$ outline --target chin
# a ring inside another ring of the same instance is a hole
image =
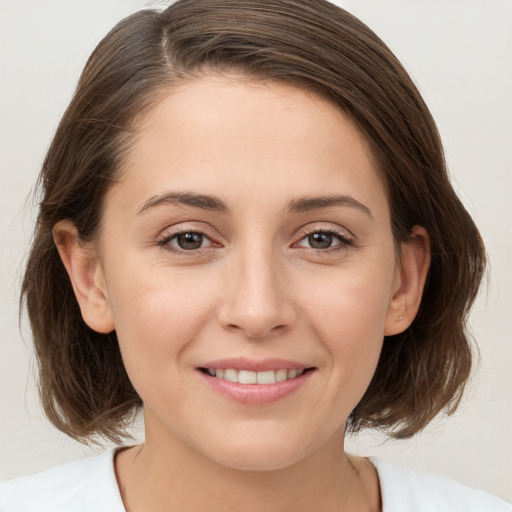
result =
[[[257,471],[261,472],[282,470],[293,465],[298,462],[301,458],[297,453],[282,453],[273,451],[272,453],[264,453],[260,450],[251,450],[239,451],[235,453],[222,453],[216,460],[217,463],[234,470],[243,471]]]
[[[208,446],[208,450],[204,450],[203,454],[218,464],[235,470],[246,471],[275,471],[287,468],[306,458],[316,448],[311,446],[309,451],[304,441],[291,442],[290,436],[275,435],[271,437],[267,432],[262,434],[249,436],[238,439],[234,436],[224,441],[215,443],[215,449],[212,451],[212,445]]]

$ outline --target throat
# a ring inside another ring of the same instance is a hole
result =
[[[118,451],[115,458],[116,477],[126,511],[151,510],[155,512],[174,510],[182,512],[193,512],[203,509],[211,509],[220,512],[261,512],[263,503],[265,512],[309,512],[313,510],[359,512],[381,512],[380,492],[376,470],[367,459],[343,455],[335,466],[318,468],[314,460],[302,461],[289,467],[273,471],[243,471],[214,465],[210,460],[200,470],[192,459],[183,460],[182,454],[165,454],[160,451],[161,457],[153,457],[153,453],[142,445]]]

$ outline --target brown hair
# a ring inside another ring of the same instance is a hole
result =
[[[162,12],[143,10],[121,21],[100,43],[87,62],[74,96],[61,121],[39,175],[42,199],[33,243],[21,291],[28,310],[39,366],[40,392],[45,414],[59,429],[78,440],[87,441],[97,435],[120,441],[127,423],[142,404],[125,371],[115,333],[104,335],[89,329],[84,322],[67,275],[52,238],[52,227],[63,218],[74,222],[83,241],[94,240],[101,219],[103,198],[121,170],[124,152],[133,137],[134,121],[176,84],[208,72],[236,72],[253,79],[285,82],[323,95],[349,115],[367,139],[389,190],[394,238],[397,242],[408,241],[413,225],[425,226],[431,237],[432,261],[420,311],[406,332],[385,339],[377,370],[366,394],[350,416],[348,426],[352,433],[366,427],[383,429],[396,438],[413,436],[441,411],[454,412],[471,371],[471,350],[466,328],[467,314],[479,287],[485,264],[484,248],[477,229],[449,183],[440,140],[432,116],[405,70],[384,43],[364,24],[345,11],[324,0],[179,0]]]

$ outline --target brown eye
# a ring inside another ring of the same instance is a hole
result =
[[[195,232],[187,232],[174,236],[175,243],[180,249],[185,250],[195,250],[199,249],[203,246],[204,238],[205,238],[203,234]]]
[[[168,236],[159,241],[158,245],[163,247],[172,252],[192,252],[212,245],[211,241],[205,234],[198,232],[187,231]]]
[[[327,249],[331,247],[333,242],[334,236],[332,233],[323,232],[314,233],[308,236],[307,239],[311,248],[316,249]]]
[[[326,251],[324,252],[346,249],[353,244],[353,240],[343,233],[335,231],[318,229],[318,231],[313,231],[306,235],[294,246],[301,247],[317,251]]]
[[[210,249],[216,248],[220,248],[221,244],[217,243],[207,234],[201,231],[187,230],[185,227],[182,231],[177,228],[175,232],[164,236],[158,240],[157,245],[168,251],[177,255],[184,255],[197,256]]]

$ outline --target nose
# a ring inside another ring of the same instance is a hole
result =
[[[286,278],[286,274],[276,261],[270,249],[265,253],[251,254],[250,256],[237,258],[229,270],[230,276],[227,280],[227,284],[218,313],[218,321],[225,329],[242,331],[248,338],[254,339],[267,337],[290,330],[297,321],[297,316],[289,283]]]

